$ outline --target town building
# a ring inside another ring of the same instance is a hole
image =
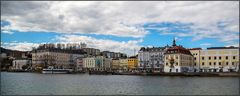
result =
[[[31,60],[29,59],[17,59],[12,61],[13,64],[11,69],[14,70],[25,70],[30,68],[31,64]],[[24,67],[25,65],[25,69]]]
[[[85,51],[89,56],[96,56],[100,55],[100,50],[99,49],[91,48],[82,48],[84,52]]]
[[[190,51],[194,56],[194,66],[195,72],[237,72],[239,69],[239,47],[212,47],[204,50],[200,49],[196,49],[196,48],[189,49]]]
[[[192,72],[193,70],[193,56],[189,50],[181,46],[177,46],[175,42],[175,40],[173,40],[173,45],[169,48],[167,48],[165,55],[165,61],[164,68],[164,72]]]
[[[96,64],[95,57],[86,57],[88,58],[83,58],[83,68],[87,69],[88,70],[93,70],[96,66]]]
[[[105,58],[104,56],[103,64],[104,68],[103,66],[104,70],[111,70],[112,60],[111,58]]]
[[[94,57],[89,57],[83,58],[83,68],[89,70],[89,69],[92,70],[110,70],[111,66],[111,59],[110,58],[106,58],[103,56],[92,56]]]
[[[166,50],[166,47],[151,47],[153,48],[146,47],[148,48],[142,47],[138,52],[138,68],[143,71],[157,71],[161,72],[163,71],[164,59],[164,54]]]
[[[107,58],[127,58],[127,55],[123,53],[117,52],[104,51],[100,53],[103,54],[101,55]]]
[[[83,58],[79,57],[81,58],[77,58],[76,63],[75,71],[78,72],[80,72],[84,70]]]
[[[119,58],[119,69],[125,71],[129,70],[128,69],[128,59],[127,58],[125,59],[121,58],[120,60]]]
[[[188,49],[194,57],[194,65],[193,66],[194,72],[199,72],[200,66],[200,50],[201,52],[202,48],[190,48],[192,49]]]
[[[52,44],[45,44],[41,46],[40,46],[36,49],[33,50],[31,54],[32,54],[32,62],[33,68],[46,68],[50,66],[53,66],[55,68],[62,68],[69,69],[67,68],[74,69],[76,63],[75,63],[77,58],[79,57],[83,57],[86,53],[80,49],[76,50],[70,49],[72,50],[66,49],[60,49],[56,47]]]
[[[112,65],[111,69],[114,70],[119,70],[120,68],[120,63],[119,59],[112,59]]]
[[[128,58],[128,70],[131,70],[129,71],[133,70],[137,70],[138,62],[138,58],[136,56],[132,56]]]
[[[104,70],[104,66],[105,68],[104,63],[104,59],[106,59],[102,56],[96,56],[95,59],[96,64],[96,68],[94,69],[100,70]]]

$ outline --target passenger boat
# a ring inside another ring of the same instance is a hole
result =
[[[43,69],[42,72],[44,74],[62,74],[69,73],[73,70],[71,69],[55,69],[51,68],[53,69]]]

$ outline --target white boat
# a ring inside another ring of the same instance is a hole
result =
[[[44,74],[63,74],[71,72],[72,69],[43,69],[42,72]]]

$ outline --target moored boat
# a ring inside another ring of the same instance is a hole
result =
[[[61,74],[70,73],[72,69],[43,69],[42,72],[44,74]]]

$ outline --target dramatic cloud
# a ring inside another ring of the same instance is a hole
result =
[[[25,51],[31,51],[33,47],[36,47],[40,44],[25,42],[1,42],[2,47],[5,48],[14,50]]]
[[[121,1],[117,2],[113,1],[100,1],[96,2],[92,1],[60,1],[42,2],[36,1],[16,2],[3,1],[1,10],[2,12],[2,20],[9,21],[11,24],[11,29],[22,31],[39,31],[54,32],[81,33],[100,34],[120,36],[127,37],[136,37],[136,38],[145,36],[148,32],[141,26],[144,24],[153,22],[157,23],[166,22],[170,22],[174,23],[178,22],[183,23],[190,23],[194,25],[191,28],[193,32],[187,33],[176,33],[176,35],[183,36],[193,36],[195,37],[200,36],[195,40],[211,36],[228,31],[235,32],[239,32],[239,2],[235,1],[206,1],[202,2],[198,1],[173,1],[140,1],[136,2],[130,1]],[[219,23],[225,23],[225,31],[223,31],[218,28],[217,27]]]
[[[25,2],[2,2],[2,16],[1,14],[2,19],[11,23],[10,27],[12,30],[25,31],[36,31],[53,32],[76,33],[100,34],[109,35],[113,35],[123,37],[133,37],[137,38],[145,36],[148,32],[134,24],[130,25],[124,23],[128,17],[122,16],[125,14],[122,9],[117,9],[120,7],[124,7],[120,3],[116,3],[116,8],[113,2],[85,2],[81,1],[71,2],[66,1],[62,2],[55,2],[57,1],[49,2],[34,2],[27,1]]]
[[[55,36],[57,37],[53,39],[57,41],[58,42],[50,42],[55,44],[60,43],[64,44],[71,43],[86,43],[87,45],[87,47],[100,49],[102,51],[107,51],[120,52],[128,54],[130,56],[134,55],[134,50],[135,50],[137,54],[137,52],[140,48],[139,42],[140,43],[144,41],[142,39],[136,40],[131,40],[124,42],[126,41],[115,41],[107,39],[97,39],[89,36],[71,35],[62,35],[58,36]],[[2,47],[9,49],[15,50],[26,51],[31,51],[33,47],[37,47],[41,44],[46,44],[46,42],[39,43],[21,42],[14,41],[12,42],[0,42],[2,43]]]
[[[88,42],[88,45],[93,47],[100,48],[103,50],[121,51],[135,48],[139,48],[138,44],[144,36],[151,32],[150,30],[157,30],[160,34],[165,35],[171,34],[181,38],[188,36],[191,36],[193,41],[208,38],[215,38],[222,42],[232,45],[238,43],[239,37],[239,1],[47,1],[49,2],[43,1],[1,1],[1,21],[7,21],[10,25],[2,27],[1,28],[7,29],[3,32],[11,34],[11,30],[16,30],[22,32],[32,31],[41,32],[51,32],[68,33],[97,34],[112,35],[122,37],[131,37],[140,39],[140,41],[131,40],[126,42],[98,39],[90,37],[73,35],[59,36],[58,40],[71,42],[77,40]],[[155,26],[158,24],[172,24],[172,26]],[[150,25],[146,27],[145,25]]]
[[[139,43],[143,42],[142,41],[142,39],[136,40],[131,40],[126,42],[122,41],[121,42],[117,41],[110,40],[106,39],[98,39],[91,37],[87,36],[71,35],[64,35],[60,36],[57,36],[56,39],[57,41],[58,39],[59,43],[78,43],[82,42],[86,43],[88,47],[100,49],[101,51],[105,51],[107,50],[117,52],[121,52],[125,53],[129,55],[133,55],[134,53],[134,49],[136,52],[138,52],[136,51],[140,49]]]

